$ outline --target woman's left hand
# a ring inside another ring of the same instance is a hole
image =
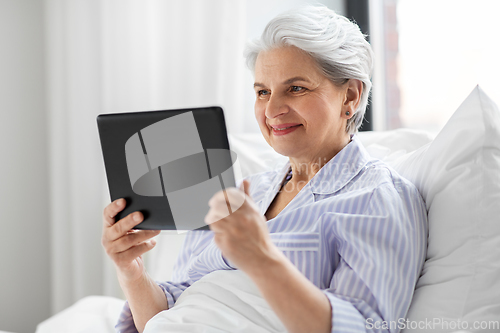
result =
[[[220,191],[213,196],[209,202],[210,209],[205,218],[205,223],[209,224],[210,229],[214,232],[214,241],[221,251],[224,257],[238,268],[244,271],[248,274],[253,273],[261,267],[266,260],[275,257],[278,250],[271,241],[266,223],[265,217],[260,214],[257,207],[249,195],[249,191],[250,183],[245,180],[242,185],[243,191],[236,188],[227,188],[225,192],[234,211],[228,215],[228,210],[224,191]]]

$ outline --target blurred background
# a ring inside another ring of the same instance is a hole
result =
[[[405,126],[437,133],[477,83],[499,104],[500,100],[500,47],[498,41],[500,26],[494,22],[500,12],[500,0],[332,0],[328,1],[262,0],[0,0],[0,256],[0,330],[22,333],[35,332],[36,324],[88,295],[121,296],[112,266],[100,246],[102,209],[109,201],[95,118],[98,114],[105,113],[220,105],[224,108],[229,133],[258,132],[253,113],[252,75],[245,67],[242,53],[247,40],[258,37],[269,20],[282,11],[308,2],[321,3],[356,21],[368,36],[376,55],[370,113],[363,128],[367,130],[388,130]]]

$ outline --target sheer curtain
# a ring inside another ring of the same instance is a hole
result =
[[[215,105],[225,107],[229,132],[243,130],[243,78],[245,69],[242,54],[245,41],[245,1],[223,0],[171,0],[45,0],[46,56],[48,103],[49,116],[50,180],[52,268],[52,312],[60,311],[82,297],[93,294],[120,296],[113,268],[100,246],[102,209],[109,200],[95,118],[99,113],[105,113]]]

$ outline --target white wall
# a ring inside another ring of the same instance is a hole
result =
[[[46,99],[46,79],[44,72],[46,63],[53,65],[60,58],[52,57],[44,61],[44,44],[47,40],[44,27],[45,7],[55,1],[31,0],[0,0],[0,229],[0,321],[0,330],[22,333],[34,332],[36,324],[48,317],[53,306],[58,309],[57,298],[52,298],[51,290],[60,287],[60,281],[51,273],[51,269],[60,270],[58,264],[51,265],[51,240],[50,225],[57,225],[49,219],[49,160],[47,123],[48,113]],[[79,43],[71,38],[75,32],[90,36],[96,32],[79,28],[85,25],[80,22],[95,13],[82,12],[74,9],[81,5],[85,8],[100,6],[100,2],[59,2],[74,4],[55,8],[51,15],[59,17],[57,10],[61,9],[60,19],[74,30],[60,29],[61,35],[66,38],[57,41],[63,43]],[[248,12],[249,26],[261,24],[263,28],[269,19],[286,8],[270,6],[270,2],[265,0],[247,0],[246,5]],[[76,91],[83,101],[87,96],[80,89],[82,81],[78,75],[69,83],[61,79],[61,90]],[[76,291],[77,296],[89,293],[92,280],[86,280],[79,283],[84,286]],[[250,77],[249,90],[252,100],[249,106],[248,119],[254,123],[252,81]],[[274,3],[291,8],[304,0],[278,0]],[[323,2],[342,12],[342,0],[324,0]],[[80,268],[76,267],[71,270],[63,270],[69,277],[78,275]],[[54,22],[48,14],[47,28],[56,28],[60,21]],[[69,228],[70,220],[61,220],[62,227]],[[61,133],[51,132],[51,138],[64,137]],[[97,245],[92,248],[100,253],[102,249]],[[99,270],[93,278],[102,278]],[[79,66],[78,73],[85,71],[85,67]],[[266,15],[258,11],[267,7]],[[63,48],[62,54],[69,59],[72,54],[66,55]],[[73,137],[83,131],[83,126]],[[82,52],[79,59],[88,53]],[[53,258],[60,254],[56,250]],[[78,252],[77,257],[86,254]],[[91,127],[95,128],[94,118]],[[67,16],[69,7],[71,16]],[[81,103],[78,99],[72,103]],[[100,40],[92,40],[93,44]],[[258,131],[256,124],[253,129]],[[94,237],[96,243],[99,237]]]
[[[12,331],[20,333],[34,332],[36,324],[49,316],[50,306],[49,300],[50,288],[48,204],[46,111],[44,105],[43,22],[43,0],[0,0],[0,231],[0,330]]]

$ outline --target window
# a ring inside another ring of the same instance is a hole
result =
[[[370,14],[373,43],[378,63],[374,76],[374,113],[376,129],[391,129],[401,127],[421,129],[437,133],[468,94],[478,83],[495,102],[500,105],[500,83],[496,78],[500,77],[500,46],[498,42],[500,27],[496,23],[500,9],[500,2],[496,0],[370,0]]]

